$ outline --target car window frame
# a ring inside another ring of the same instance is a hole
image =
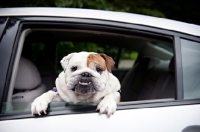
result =
[[[183,73],[182,58],[181,43],[181,39],[186,39],[192,41],[200,42],[200,37],[196,36],[188,35],[180,33],[179,33],[175,35],[175,40],[174,38],[175,44],[174,46],[175,52],[177,55],[175,56],[176,74],[177,72],[176,77],[177,86],[176,93],[176,99],[179,100],[187,100],[185,99],[184,99],[184,95],[183,80]],[[198,98],[197,100],[199,100]]]
[[[16,48],[13,48],[15,44],[17,36],[18,36],[18,28],[20,24],[20,22],[19,20],[14,18],[9,18],[8,21],[4,30],[5,33],[3,34],[0,42],[0,49],[5,49],[0,52],[0,62],[4,62],[0,64],[2,65],[1,66],[0,70],[1,74],[0,79],[0,108],[3,108],[2,107],[3,100],[7,99],[6,98],[5,93],[9,92],[8,91],[8,89],[6,89],[7,84],[9,83],[9,78],[12,76],[8,76],[11,74],[12,70],[10,70],[10,66],[14,65],[13,64],[13,61],[11,59],[13,55],[14,54],[12,54],[15,49]],[[7,58],[9,59],[4,59]],[[1,113],[1,109],[0,110]]]
[[[70,18],[46,17],[16,17],[20,22],[19,31],[18,29],[16,40],[14,44],[14,48],[10,62],[9,71],[7,75],[7,80],[10,76],[11,78],[12,68],[15,59],[16,51],[18,45],[19,39],[20,36],[24,27],[27,28],[27,27],[23,25],[39,24],[37,25],[46,24],[48,25],[52,23],[60,25],[65,25],[65,24],[73,26],[76,28],[85,24],[87,26],[84,28],[91,28],[91,26],[95,27],[110,26],[108,29],[112,31],[114,30],[112,29],[118,29],[129,30],[140,33],[145,33],[145,35],[153,35],[157,37],[168,37],[173,39],[174,41],[174,47],[176,74],[176,80],[177,84],[176,91],[176,95],[175,100],[158,101],[148,102],[139,102],[135,101],[129,102],[122,102],[118,104],[117,110],[133,109],[138,108],[164,107],[169,106],[183,105],[192,104],[198,104],[200,103],[200,99],[188,100],[183,100],[183,88],[182,86],[183,82],[182,67],[181,56],[181,52],[180,48],[181,48],[180,38],[184,38],[192,40],[200,41],[200,38],[195,36],[167,30],[155,28],[156,27],[147,27],[149,26],[131,24],[127,23],[117,22],[98,20],[90,19]],[[8,119],[23,118],[32,118],[31,114],[25,114],[23,115],[0,115],[0,120]],[[61,110],[59,111],[53,111],[48,114],[49,115],[58,115],[74,113],[75,112],[74,111],[70,111],[66,112]],[[93,108],[88,107],[88,109],[86,113],[88,112],[94,112]],[[85,113],[85,112],[86,111],[82,110],[77,111],[75,113]],[[4,85],[4,88],[7,88],[9,85],[9,81],[7,81],[6,85]],[[1,107],[2,109],[2,104]]]

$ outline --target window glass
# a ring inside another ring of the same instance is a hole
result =
[[[32,102],[5,102],[3,103],[3,107],[1,113],[2,114],[22,114],[26,113],[27,114],[31,114],[31,106]],[[83,108],[88,107],[86,108],[90,107],[96,109],[97,105],[98,104],[90,103],[79,103],[75,104],[67,102],[51,102],[49,105],[48,109],[50,109],[52,111],[64,110],[68,110],[72,111],[77,109],[78,108]]]
[[[200,98],[200,58],[199,60],[200,54],[200,43],[198,42],[191,41],[183,39],[181,39],[181,47],[182,57],[183,75],[183,82],[184,94],[184,98],[187,99]]]
[[[115,62],[115,66],[112,71],[112,74],[117,77],[121,85],[121,91],[122,102],[131,101],[149,100],[168,99],[175,99],[175,86],[174,66],[169,69],[170,62],[173,61],[173,39],[166,42],[162,40],[155,40],[150,38],[134,36],[127,36],[124,34],[111,33],[85,30],[86,31],[74,30],[52,30],[36,29],[26,36],[22,49],[21,57],[18,69],[21,72],[15,72],[17,73],[13,92],[12,101],[4,102],[2,112],[3,114],[12,113],[30,113],[31,105],[32,101],[37,97],[50,90],[52,90],[55,85],[55,81],[59,73],[63,70],[61,66],[60,61],[63,57],[73,52],[87,51],[90,52],[104,53],[113,58]],[[64,102],[54,102],[49,105],[51,110],[71,109],[77,106],[79,107],[96,106],[96,104],[86,104],[80,103],[76,105]]]

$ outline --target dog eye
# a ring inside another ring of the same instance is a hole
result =
[[[72,72],[77,70],[77,66],[72,66],[71,69]]]
[[[104,70],[100,67],[96,67],[96,71],[100,73]]]

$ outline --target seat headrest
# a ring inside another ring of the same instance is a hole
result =
[[[19,64],[16,78],[15,83],[15,89],[32,89],[36,87],[40,84],[41,84],[41,78],[37,68],[36,67],[32,62],[23,57],[21,57],[20,60]]]
[[[171,72],[175,72],[175,68],[174,63],[175,65],[174,60],[175,62],[174,57],[175,56],[173,56],[170,61],[169,66],[170,67],[168,67]]]

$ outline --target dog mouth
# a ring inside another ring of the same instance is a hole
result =
[[[80,82],[79,80],[79,84],[85,86],[87,86],[91,84],[91,82]]]
[[[84,80],[80,81],[76,84],[72,90],[73,91],[78,94],[81,94],[86,95],[95,93],[95,90],[93,85],[91,81],[82,81]]]

